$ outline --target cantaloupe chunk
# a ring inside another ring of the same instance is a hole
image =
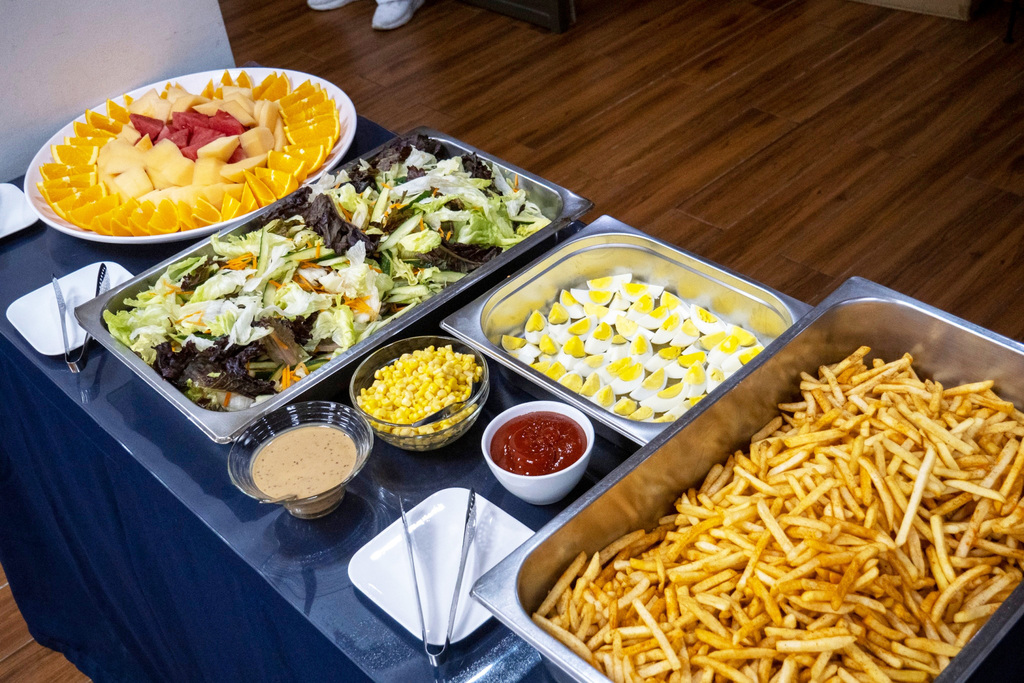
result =
[[[142,136],[134,127],[129,124],[125,124],[117,135],[117,138],[124,140],[129,143],[134,145],[136,143],[140,140]]]
[[[274,131],[274,142],[273,149],[278,152],[283,151],[284,147],[288,145],[288,141],[285,133],[282,119],[278,118]]]
[[[159,99],[153,104],[153,112],[152,117],[165,122],[170,122],[171,118],[171,114],[172,102],[167,100]]]
[[[153,144],[152,140],[148,134],[146,134],[136,141],[135,146],[139,149],[145,152],[152,148]]]
[[[230,158],[239,144],[239,136],[227,136],[218,138],[207,144],[197,150],[197,155],[199,159],[208,158],[218,159],[225,162]]]
[[[171,108],[171,113],[188,111],[196,106],[199,106],[210,101],[198,95],[187,94],[174,99]]]
[[[159,142],[151,149],[145,152],[144,159],[145,169],[149,172],[155,186],[159,188],[160,184],[154,175],[159,176],[161,180],[177,186],[183,186],[191,184],[194,168],[194,162],[183,156],[177,146],[167,138]]]
[[[97,168],[100,172],[112,175],[120,174],[136,167],[143,168],[145,152],[123,139],[115,139],[100,149],[97,160]]]
[[[257,114],[255,117],[259,126],[265,127],[271,130],[275,130],[280,117],[280,107],[277,102],[266,100],[259,100],[256,104],[258,108],[256,110]]]
[[[247,87],[228,85],[224,85],[222,89],[222,96],[225,100],[232,96],[242,96],[249,100],[253,100],[252,89]]]
[[[219,109],[222,102],[219,100],[210,100],[205,103],[193,106],[193,110],[207,116],[214,116]]]
[[[237,100],[225,100],[218,108],[230,114],[244,126],[248,127],[256,125],[256,121]]]
[[[114,178],[113,182],[122,201],[127,201],[131,198],[138,198],[152,191],[154,188],[153,184],[141,164],[124,172]]]
[[[155,114],[155,103],[162,100],[155,89],[151,89],[130,103],[127,108],[130,114],[137,114],[156,118]]]
[[[226,165],[225,161],[219,158],[211,157],[200,157],[195,161],[192,185],[206,186],[222,182],[221,173],[221,169]]]
[[[222,206],[224,197],[226,193],[226,189],[230,185],[226,183],[217,183],[209,185],[198,187],[198,196],[206,198],[213,206],[218,207]]]
[[[268,154],[264,153],[253,157],[248,157],[232,164],[226,164],[221,170],[221,176],[228,181],[238,183],[243,183],[245,179],[245,171],[250,171],[262,165],[266,160]]]
[[[252,99],[243,95],[243,94],[235,92],[230,94],[225,94],[224,98],[225,102],[233,101],[239,103],[248,115],[249,114],[252,118],[254,115],[254,103]]]
[[[264,154],[274,149],[275,139],[273,131],[266,127],[258,126],[247,131],[239,136],[239,141],[248,158]]]

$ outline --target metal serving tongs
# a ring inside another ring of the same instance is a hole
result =
[[[66,304],[56,275],[52,275],[52,282],[59,313],[64,349],[64,359],[71,373],[80,373],[79,363],[83,361],[91,336],[87,333],[82,345],[79,349],[77,355],[73,356],[69,349],[69,341],[66,322]],[[95,293],[97,297],[109,288],[109,283],[106,278],[107,268],[105,263],[101,263],[98,272]]]
[[[476,500],[475,491],[471,488],[469,492],[463,535],[463,544],[458,573],[450,609],[445,640],[442,646],[433,645],[428,642],[422,601],[418,584],[415,557],[410,530],[402,497],[398,496],[406,544],[412,570],[413,586],[416,593],[422,640],[425,652],[431,665],[436,668],[440,666],[444,661],[450,641],[456,615],[461,586],[469,550],[474,539],[476,522]]]

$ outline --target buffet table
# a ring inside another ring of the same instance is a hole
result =
[[[535,531],[628,455],[629,450],[600,439],[586,478],[562,504],[534,508],[509,494],[490,474],[479,452],[480,435],[490,418],[514,403],[531,399],[497,371],[483,416],[465,437],[442,451],[414,455],[379,442],[337,511],[318,521],[297,520],[278,506],[263,506],[234,488],[225,469],[229,446],[214,444],[122,364],[94,343],[82,374],[71,375],[60,356],[41,356],[4,317],[0,322],[0,390],[8,400],[0,419],[4,439],[0,452],[0,559],[19,607],[35,640],[60,652],[96,681],[358,680],[403,681],[433,678],[420,643],[353,587],[346,572],[351,555],[399,516],[383,488],[417,502],[439,489],[469,486]],[[185,243],[124,247],[77,240],[39,224],[0,241],[0,305],[5,310],[17,297],[96,260],[114,260],[136,274],[181,250]],[[537,652],[492,619],[483,628],[453,647],[444,672],[447,680],[546,680]],[[361,117],[349,159],[385,142],[393,134]],[[337,382],[334,399],[346,401],[348,384]]]

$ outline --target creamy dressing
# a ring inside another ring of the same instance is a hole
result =
[[[355,466],[357,458],[356,445],[350,436],[340,429],[325,425],[294,427],[282,432],[260,447],[253,461],[252,470],[253,481],[257,488],[266,495],[273,498],[292,496],[303,498],[322,493],[340,484],[348,478]]]

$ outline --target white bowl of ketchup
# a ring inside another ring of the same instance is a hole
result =
[[[554,401],[536,401],[521,404],[506,410],[494,418],[484,431],[481,443],[484,458],[492,473],[507,490],[522,500],[535,505],[544,505],[560,501],[577,485],[586,470],[592,451],[594,436],[593,424],[584,413],[569,405]]]

